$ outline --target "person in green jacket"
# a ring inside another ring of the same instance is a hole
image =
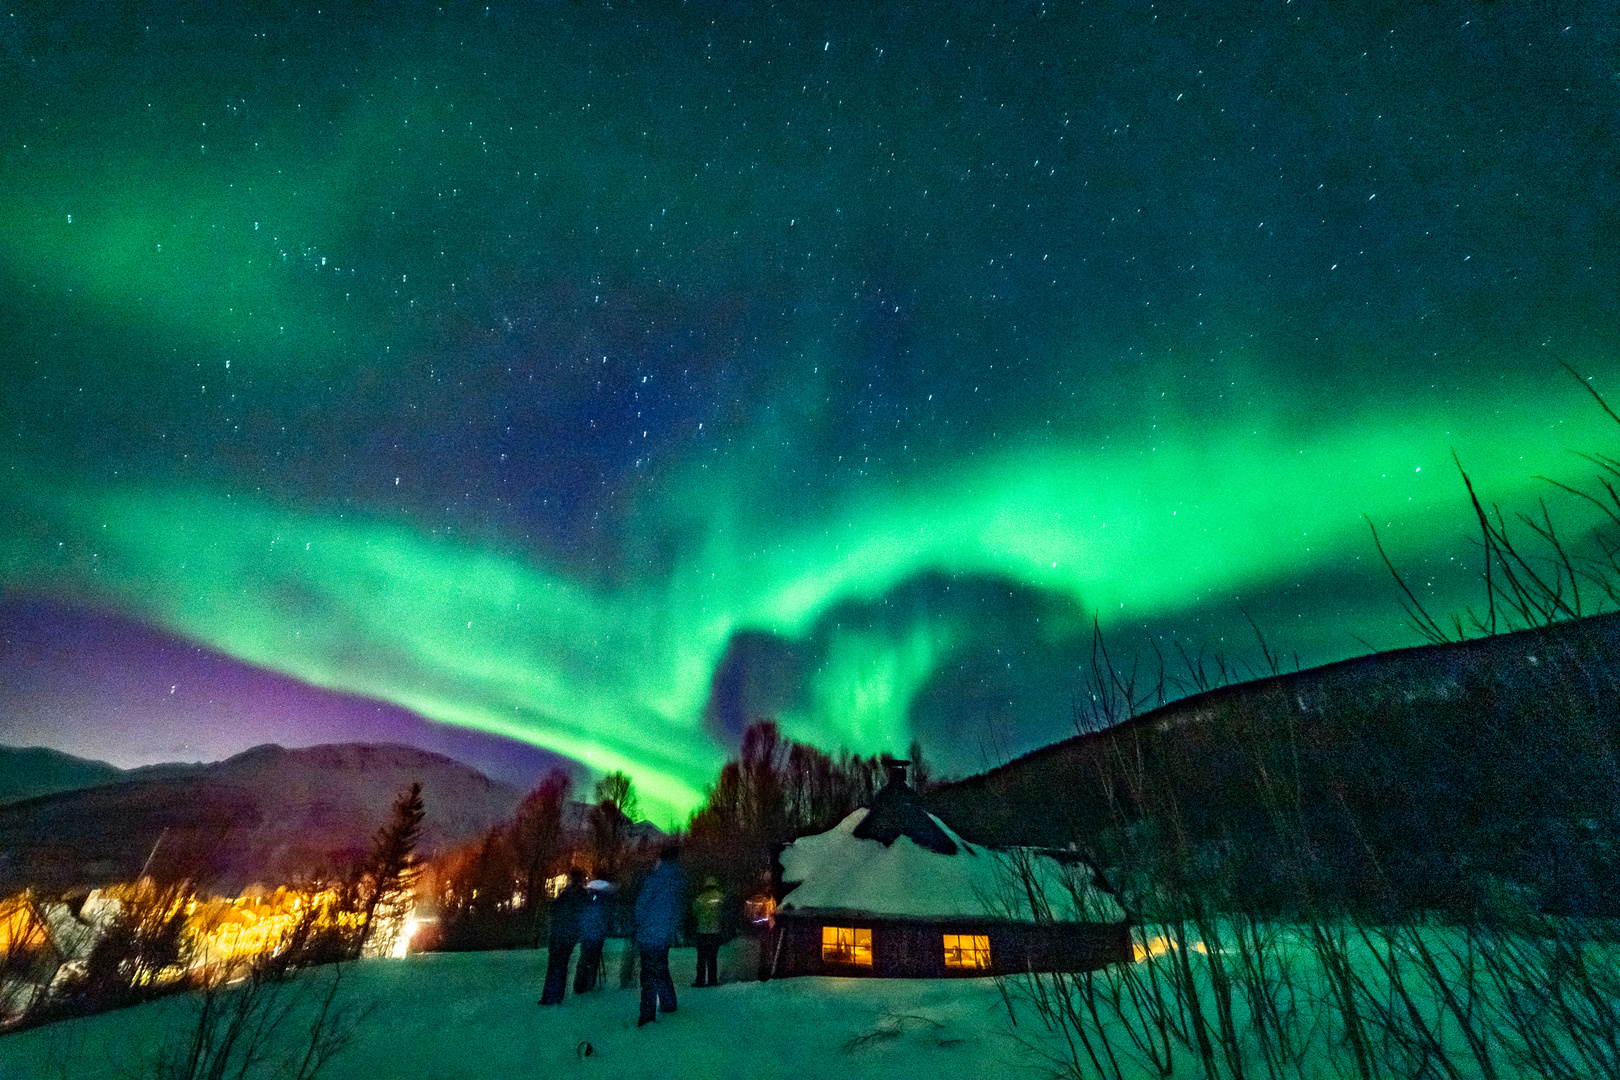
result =
[[[697,973],[693,988],[718,986],[718,950],[721,942],[722,910],[724,899],[716,877],[710,876],[705,879],[703,887],[692,903],[696,926],[697,954]]]

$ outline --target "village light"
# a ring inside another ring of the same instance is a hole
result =
[[[19,955],[30,950],[44,946],[48,941],[45,923],[36,911],[31,894],[26,891],[0,903],[0,955],[6,956]]]
[[[419,924],[414,907],[411,912],[406,918],[398,936],[393,944],[390,955],[395,958],[402,958],[407,955],[410,942],[419,928]]]
[[[1143,942],[1132,941],[1134,962],[1139,962],[1164,955],[1179,948],[1177,942],[1164,935],[1156,935]],[[1208,948],[1202,940],[1195,940],[1188,943],[1188,948],[1199,954],[1207,954]]]
[[[1138,962],[1164,955],[1171,950],[1172,944],[1166,937],[1160,935],[1149,938],[1144,942],[1133,942],[1134,961]]]

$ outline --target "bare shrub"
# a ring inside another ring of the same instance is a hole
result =
[[[235,978],[214,983],[190,996],[190,1019],[154,1055],[147,1074],[157,1080],[244,1080],[249,1076],[291,1080],[314,1080],[351,1041],[374,1005],[343,1000],[344,964],[333,964],[294,976],[265,962],[247,965]]]

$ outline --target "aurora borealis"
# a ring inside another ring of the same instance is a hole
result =
[[[683,817],[749,718],[774,715],[794,737],[869,753],[921,742],[948,771],[965,772],[1066,735],[1095,615],[1123,654],[1152,640],[1250,654],[1249,618],[1305,665],[1413,642],[1366,525],[1441,612],[1476,599],[1479,564],[1452,452],[1504,512],[1547,505],[1578,536],[1584,510],[1538,476],[1577,482],[1618,433],[1560,362],[1620,393],[1620,15],[1613,4],[1432,3],[1364,11],[1276,0],[1201,11],[1141,3],[763,5],[402,3],[384,9],[242,4],[37,4],[0,13],[0,588],[67,621],[98,610],[273,672],[634,775],[655,818]],[[137,735],[111,722],[57,740],[116,762]],[[49,699],[10,694],[0,731],[51,731]]]

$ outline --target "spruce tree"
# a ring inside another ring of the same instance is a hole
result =
[[[420,782],[414,782],[395,799],[388,823],[378,830],[364,876],[366,885],[365,902],[358,939],[360,949],[364,951],[381,916],[382,924],[392,926],[403,913],[402,908],[421,869],[421,862],[415,854],[425,813]]]

